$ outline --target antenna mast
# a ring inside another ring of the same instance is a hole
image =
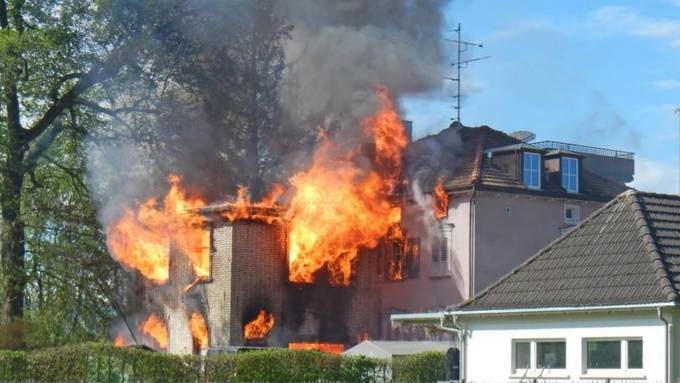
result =
[[[452,63],[451,66],[455,66],[457,74],[455,78],[451,77],[445,77],[444,79],[456,82],[456,96],[450,96],[456,100],[454,107],[456,111],[456,117],[452,120],[459,122],[461,121],[460,113],[461,109],[461,68],[467,68],[467,64],[471,62],[478,61],[489,58],[490,56],[481,57],[464,60],[461,59],[461,54],[467,50],[469,46],[475,46],[483,49],[483,44],[464,41],[461,40],[461,24],[458,22],[457,28],[453,31],[457,33],[457,40],[445,39],[447,41],[452,42],[457,44],[457,58],[456,62]]]
[[[680,107],[674,109],[674,113],[678,115],[678,130],[680,134]],[[678,156],[679,174],[679,178],[680,176],[680,143],[679,141],[679,145],[678,150],[679,148]],[[679,179],[679,188],[680,188],[680,177]],[[680,189],[679,189],[679,193],[680,193]],[[679,140],[680,142],[680,137]]]

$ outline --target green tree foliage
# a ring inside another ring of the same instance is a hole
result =
[[[0,0],[0,84],[2,88],[0,122],[0,249],[2,277],[0,289],[0,323],[6,324],[24,315],[30,271],[45,271],[38,262],[38,255],[31,246],[39,248],[49,242],[61,242],[68,223],[57,221],[56,209],[67,210],[71,204],[71,226],[79,213],[92,218],[92,210],[86,194],[74,185],[82,184],[82,159],[78,147],[88,129],[96,129],[96,118],[78,105],[100,84],[115,75],[126,63],[137,38],[131,33],[117,44],[108,38],[100,26],[105,24],[106,14],[100,13],[94,2],[49,0],[25,2]],[[85,201],[75,212],[72,204]],[[50,205],[40,204],[40,199]],[[87,219],[79,222],[86,225]]]

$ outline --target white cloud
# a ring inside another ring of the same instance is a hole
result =
[[[663,79],[657,80],[653,82],[652,83],[653,86],[659,89],[666,90],[671,90],[680,89],[680,80],[668,78],[669,79]]]
[[[674,47],[680,47],[680,19],[663,19],[650,17],[639,14],[633,7],[617,6],[604,6],[592,12],[588,15],[588,21],[591,27],[598,32],[608,34],[617,34],[621,33],[641,37],[660,39],[668,42],[668,44]]]
[[[635,160],[635,172],[634,181],[628,185],[640,190],[645,191],[664,193],[670,193],[677,194],[679,187],[678,181],[679,177],[678,164],[674,161],[660,161],[647,158],[637,157]]]

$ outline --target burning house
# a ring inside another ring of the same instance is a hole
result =
[[[375,114],[362,120],[363,130],[369,141],[344,149],[325,137],[309,168],[291,177],[289,192],[276,184],[269,195],[259,202],[250,201],[245,188],[239,189],[236,199],[212,205],[184,190],[179,176],[168,177],[170,188],[163,200],[151,199],[127,210],[107,231],[108,244],[114,258],[142,278],[137,293],[144,301],[135,309],[148,314],[139,323],[127,324],[127,342],[143,342],[173,353],[195,353],[207,348],[266,346],[319,349],[336,352],[363,339],[381,337],[381,284],[384,278],[400,279],[407,268],[417,267],[420,244],[407,236],[402,226],[402,153],[409,141],[405,127],[386,91],[378,90],[380,106]]]

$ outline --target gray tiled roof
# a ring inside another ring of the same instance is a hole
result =
[[[485,290],[472,299],[457,306],[456,310],[470,310],[613,305],[670,302],[677,300],[680,289],[680,196],[649,193],[630,190],[619,195],[565,235],[557,239]]]

